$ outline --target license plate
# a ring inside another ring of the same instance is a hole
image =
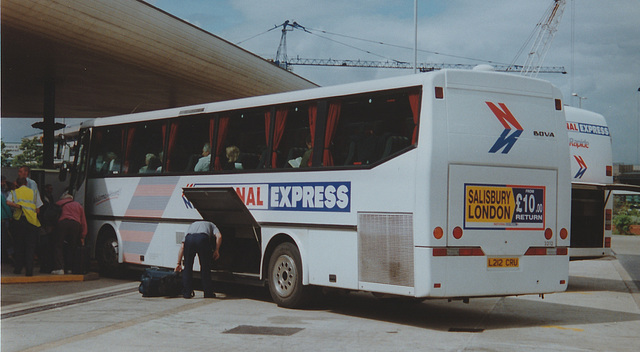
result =
[[[487,265],[490,268],[515,268],[519,267],[519,258],[488,258]]]

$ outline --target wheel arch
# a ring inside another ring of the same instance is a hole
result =
[[[95,257],[95,252],[97,248],[97,244],[102,240],[108,236],[114,236],[118,244],[118,262],[123,263],[124,261],[123,244],[121,236],[115,224],[107,222],[108,223],[103,223],[97,233],[95,240],[93,252]]]

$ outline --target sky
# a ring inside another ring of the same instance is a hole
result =
[[[287,53],[289,57],[376,60],[385,61],[389,59],[414,62],[414,0],[360,0],[282,0],[278,1],[250,0],[148,0],[150,4],[262,57],[271,59],[275,58],[281,34],[280,29],[272,29],[286,20],[294,21],[310,30],[310,34],[298,30],[287,33]],[[583,108],[605,115],[612,135],[614,162],[640,164],[640,2],[636,0],[603,1],[599,0],[567,0],[563,16],[542,66],[564,66],[568,74],[539,74],[538,78],[549,80],[563,92],[565,104]],[[448,0],[418,0],[418,62],[461,64],[508,64],[512,63],[553,0]],[[294,73],[323,86],[411,74],[412,70],[304,66],[293,66]],[[524,64],[530,43],[514,63]],[[2,136],[5,141],[6,119],[2,119]],[[26,134],[37,133],[34,129],[28,128]],[[583,100],[571,94],[577,93]]]

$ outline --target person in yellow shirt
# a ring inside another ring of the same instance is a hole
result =
[[[33,276],[34,255],[37,244],[38,236],[38,232],[41,225],[38,219],[39,208],[42,206],[42,202],[38,194],[32,190],[27,185],[27,179],[23,177],[19,177],[16,182],[17,189],[11,191],[7,200],[7,205],[14,208],[13,217],[15,224],[14,239],[15,255],[14,253],[15,266],[14,273],[19,275],[22,271],[22,267],[26,267],[26,276]]]

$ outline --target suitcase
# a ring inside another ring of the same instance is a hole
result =
[[[90,264],[90,255],[91,255],[89,246],[78,246],[75,251],[72,263],[72,274],[78,274],[83,275],[89,272]]]
[[[165,296],[170,297],[177,296],[182,294],[182,279],[180,273],[176,272],[171,269],[153,267],[145,269],[141,277],[141,282],[139,286],[139,291],[143,297],[160,297]]]

